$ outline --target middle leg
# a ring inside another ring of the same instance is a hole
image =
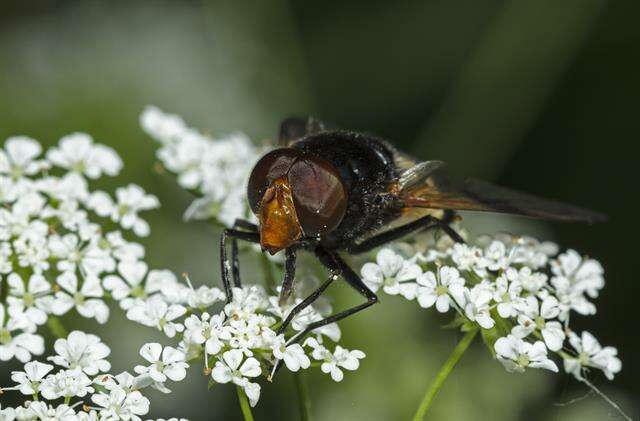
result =
[[[448,221],[452,219],[452,214],[445,214],[445,218],[441,219],[428,215],[409,223],[373,236],[358,244],[354,245],[348,249],[349,253],[354,254],[359,254],[367,252],[387,243],[398,239],[415,232],[433,228],[440,228],[456,242],[461,243],[465,242],[463,238],[454,230],[450,227]]]

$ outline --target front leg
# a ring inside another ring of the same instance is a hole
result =
[[[378,302],[378,298],[376,294],[368,288],[357,274],[347,264],[337,253],[331,252],[319,247],[315,253],[321,263],[333,273],[321,286],[302,302],[295,307],[284,321],[278,332],[280,334],[284,331],[295,315],[314,302],[335,279],[337,279],[337,274],[341,274],[345,281],[360,294],[366,298],[366,302],[353,307],[323,319],[309,324],[300,332],[287,342],[287,344],[300,342],[308,333],[318,328],[344,319],[369,307]],[[281,367],[281,360],[277,360],[268,379],[272,379]]]
[[[283,282],[281,286],[281,289],[279,301],[279,305],[283,305],[292,293],[293,287],[293,282],[295,277],[296,267],[296,261],[297,257],[295,248],[291,247],[291,248],[286,249]]]
[[[222,280],[226,297],[226,303],[231,302],[232,298],[231,276],[230,273],[233,269],[234,278],[237,276],[237,281],[234,279],[234,284],[239,287],[240,285],[237,250],[237,246],[233,247],[233,262],[229,261],[227,254],[226,246],[227,238],[231,238],[234,243],[238,240],[242,240],[253,243],[260,243],[260,237],[258,232],[247,232],[234,229],[223,229],[220,240],[220,259]]]

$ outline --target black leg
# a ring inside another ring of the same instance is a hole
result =
[[[321,287],[312,294],[302,303],[294,308],[298,313],[312,303],[329,285],[336,277],[335,273],[340,273],[348,284],[368,300],[364,303],[318,321],[311,323],[303,330],[295,335],[288,343],[295,343],[299,342],[310,332],[318,328],[341,320],[367,308],[378,302],[378,298],[375,293],[370,290],[359,277],[346,263],[338,254],[327,251],[321,248],[317,248],[315,253],[321,263],[334,273]],[[279,359],[275,364],[269,379],[273,378],[281,366],[282,362]],[[287,324],[293,316],[289,315],[285,321]],[[281,326],[280,330],[284,330]]]
[[[285,262],[283,282],[281,286],[281,290],[280,294],[279,303],[281,306],[288,299],[291,294],[293,287],[293,282],[295,277],[296,267],[296,250],[293,248],[289,248],[284,252],[286,253]]]
[[[220,256],[221,272],[224,289],[226,296],[226,302],[229,303],[232,299],[231,277],[229,272],[233,270],[232,265],[229,261],[227,256],[226,245],[227,238],[231,238],[233,240],[241,240],[256,243],[260,243],[260,238],[258,232],[246,232],[233,229],[224,229],[222,232],[220,242]],[[237,266],[237,253],[235,258]],[[239,276],[238,278],[238,286],[239,284]]]
[[[283,322],[277,332],[278,335],[284,332],[286,328],[297,314],[298,314],[318,299],[321,294],[326,290],[331,283],[337,279],[338,274],[333,274],[314,291],[306,298],[292,309]]]
[[[422,230],[434,228],[439,228],[446,232],[454,241],[464,243],[463,238],[448,225],[452,214],[446,214],[442,220],[429,215],[425,216],[407,224],[379,234],[349,248],[349,253],[354,254],[364,253],[389,242],[396,240],[406,235]]]
[[[240,273],[239,268],[238,249],[237,238],[232,238],[231,249],[231,261],[232,269],[233,283],[235,287],[241,287]],[[258,226],[246,220],[240,219],[235,219],[233,227],[235,229],[241,228],[252,232],[257,232]]]
[[[246,220],[242,219],[235,219],[233,228],[236,229],[240,228],[249,231],[253,232],[257,232],[259,227],[255,224]]]
[[[235,287],[241,287],[239,268],[238,249],[238,243],[236,238],[232,238],[231,247],[231,259],[232,273],[233,283]]]

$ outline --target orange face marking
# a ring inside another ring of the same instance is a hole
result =
[[[263,196],[260,205],[259,215],[260,225],[260,242],[263,249],[267,251],[272,255],[283,249],[288,247],[302,237],[303,233],[295,208],[290,185],[286,175],[273,181]]]

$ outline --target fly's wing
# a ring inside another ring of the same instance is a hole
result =
[[[325,130],[325,125],[320,121],[312,117],[303,118],[299,117],[289,117],[280,124],[278,145],[282,147],[287,147],[297,140],[309,134],[317,133]]]
[[[604,221],[607,217],[596,212],[571,205],[545,199],[475,179],[456,180],[449,175],[446,169],[446,165],[440,161],[426,161],[404,171],[399,178],[398,185],[399,194],[406,207],[411,208],[415,207],[422,208],[493,212],[505,213],[555,221],[592,223]]]

